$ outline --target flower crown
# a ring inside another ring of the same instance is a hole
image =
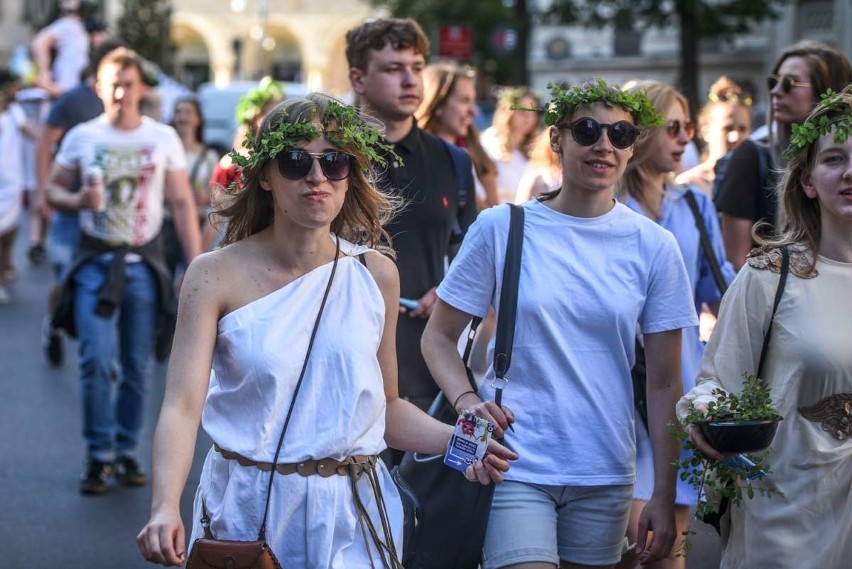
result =
[[[372,163],[385,165],[387,161],[386,156],[399,160],[391,145],[386,142],[382,133],[377,127],[370,125],[361,118],[354,107],[330,99],[319,120],[317,115],[320,109],[314,108],[307,118],[293,122],[287,122],[287,109],[282,109],[272,125],[260,137],[255,137],[251,131],[246,135],[244,143],[246,155],[235,150],[230,153],[231,160],[242,168],[243,172],[254,171],[268,160],[273,159],[281,152],[294,148],[298,142],[311,141],[324,135],[332,144],[342,147],[354,147]]]
[[[235,116],[238,124],[245,124],[251,122],[260,112],[266,104],[275,99],[280,99],[284,97],[284,92],[279,83],[267,77],[261,80],[260,84],[243,95],[239,100],[235,110]]]
[[[789,144],[782,157],[788,161],[800,155],[809,146],[822,136],[834,130],[834,141],[838,143],[844,143],[852,132],[852,104],[849,99],[852,94],[852,86],[848,86],[838,93],[829,88],[821,97],[816,116],[811,116],[802,124],[792,124],[792,131]]]
[[[548,88],[551,94],[551,100],[544,111],[544,123],[550,126],[555,125],[560,119],[568,116],[581,107],[589,107],[595,103],[601,102],[610,107],[620,107],[633,116],[635,126],[641,128],[655,126],[662,126],[665,122],[664,118],[654,107],[643,91],[631,92],[623,90],[616,84],[607,84],[602,78],[565,89],[561,85],[554,83],[549,83]],[[512,107],[516,110],[540,110]]]

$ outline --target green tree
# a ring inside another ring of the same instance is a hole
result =
[[[170,0],[124,0],[123,5],[123,12],[117,23],[117,36],[127,43],[127,45],[148,61],[156,64],[167,73],[172,73],[174,47],[171,37],[171,20],[172,8]]]
[[[513,82],[527,83],[526,64],[528,51],[527,32],[533,23],[570,24],[599,28],[613,26],[620,30],[640,30],[678,26],[680,42],[678,87],[686,94],[694,111],[698,106],[699,46],[703,39],[729,39],[752,30],[757,23],[778,17],[778,8],[790,0],[552,0],[549,6],[537,12],[527,0],[480,0],[473,2],[454,0],[371,0],[372,4],[388,7],[394,16],[415,18],[429,31],[434,31],[438,24],[471,23],[476,33],[475,48],[482,57],[502,63],[490,44],[490,33],[497,25],[512,25],[518,32],[519,44],[514,59],[501,61],[512,66],[496,74],[497,81],[509,76]]]
[[[756,24],[779,16],[778,8],[789,0],[553,0],[552,4],[540,17],[545,21],[564,23],[575,23],[589,27],[604,27],[613,24],[617,30],[641,30],[649,28],[665,28],[677,26],[679,30],[679,60],[678,87],[686,96],[694,113],[698,110],[700,98],[698,93],[699,61],[699,46],[703,39],[719,39],[728,40],[751,31]]]

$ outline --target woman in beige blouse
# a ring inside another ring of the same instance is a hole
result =
[[[714,390],[740,392],[743,372],[755,373],[779,280],[781,245],[790,250],[790,273],[774,321],[769,349],[763,367],[774,403],[784,419],[780,423],[766,462],[772,468],[768,477],[751,483],[758,490],[768,484],[783,494],[766,497],[760,492],[731,509],[730,521],[722,526],[722,568],[837,569],[848,567],[852,558],[852,350],[849,343],[852,330],[852,163],[852,101],[852,86],[826,99],[809,116],[805,124],[816,130],[793,136],[780,195],[789,224],[786,232],[773,241],[761,240],[723,299],[718,323],[707,347],[697,385],[678,402],[678,416],[683,420],[691,404],[701,411],[716,397]],[[693,441],[709,458],[721,458],[694,425],[689,432]],[[827,126],[817,127],[820,118],[827,117]]]

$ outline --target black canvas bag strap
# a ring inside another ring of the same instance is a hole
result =
[[[704,255],[708,262],[716,285],[722,295],[726,292],[728,285],[722,273],[719,261],[714,252],[708,234],[707,229],[695,198],[691,191],[687,187],[684,197],[694,217],[696,225],[699,231],[701,245]]]
[[[757,377],[762,377],[763,368],[770,343],[775,316],[779,305],[783,295],[789,271],[789,266],[790,262],[789,255],[789,251],[786,245],[780,247],[782,258],[779,281],[774,300],[772,312],[770,319],[769,325],[765,334],[756,374]]]
[[[312,331],[302,368],[288,410],[279,438],[272,464],[277,465],[284,439],[295,405],[299,391],[304,379],[309,360],[322,316],[328,299],[336,271],[340,254],[339,237],[335,234],[336,242],[335,256],[328,281],[324,293]],[[265,531],[270,501],[273,479],[277,470],[273,465],[267,485],[267,493],[263,516],[258,536],[258,540],[265,540]]]
[[[503,390],[508,382],[506,375],[511,363],[517,308],[518,291],[520,275],[524,229],[524,208],[514,204],[509,204],[510,210],[510,225],[505,257],[501,289],[501,295],[497,315],[497,324],[493,365],[495,374],[495,378],[492,384],[495,388],[495,401],[497,405],[501,405]]]

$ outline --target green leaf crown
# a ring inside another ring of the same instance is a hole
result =
[[[569,116],[577,109],[583,107],[589,107],[598,102],[604,103],[607,107],[620,107],[633,117],[635,126],[641,128],[655,126],[662,126],[665,122],[664,118],[654,107],[643,91],[632,92],[625,91],[618,84],[608,84],[602,79],[597,79],[567,88],[552,82],[547,85],[551,95],[551,99],[544,111],[544,123],[550,126],[555,125],[561,120]],[[516,110],[540,110],[512,107]]]
[[[792,130],[789,144],[783,155],[784,159],[789,161],[803,153],[809,146],[813,144],[822,136],[834,130],[834,141],[838,143],[844,143],[852,132],[852,85],[845,87],[839,94],[829,89],[821,96],[820,103],[803,124],[792,123]]]
[[[254,171],[264,164],[267,160],[273,159],[281,152],[292,149],[300,142],[307,142],[323,136],[331,143],[343,149],[349,148],[362,155],[372,164],[386,165],[386,156],[398,159],[391,146],[385,139],[381,130],[365,121],[354,107],[330,99],[323,112],[322,117],[318,117],[318,108],[314,108],[305,119],[292,122],[287,121],[287,110],[282,108],[272,123],[261,136],[254,136],[252,132],[247,133],[244,143],[245,155],[235,150],[230,155],[233,162],[242,168],[243,172]]]
[[[268,77],[261,80],[258,86],[245,93],[239,100],[235,110],[235,114],[238,124],[246,124],[255,119],[266,104],[275,99],[282,99],[284,96],[283,88],[275,81]]]

